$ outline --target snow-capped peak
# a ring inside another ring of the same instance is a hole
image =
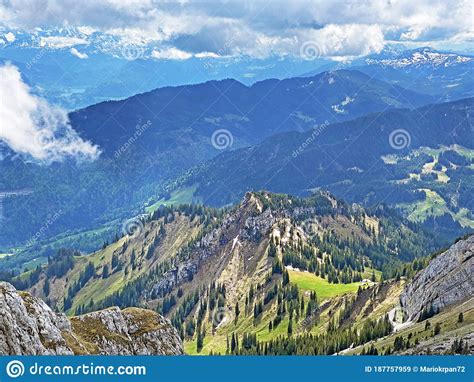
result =
[[[365,62],[368,65],[374,65],[389,66],[394,68],[417,67],[427,66],[432,67],[445,67],[472,62],[474,58],[454,53],[444,52],[440,52],[428,47],[421,48],[404,52],[396,57],[388,59],[367,58]]]

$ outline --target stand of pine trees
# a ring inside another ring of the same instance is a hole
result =
[[[367,320],[360,333],[355,329],[350,328],[334,330],[329,330],[324,334],[319,335],[307,334],[295,336],[281,336],[276,339],[265,342],[259,342],[256,338],[256,334],[243,333],[240,342],[240,346],[237,346],[239,335],[232,333],[233,340],[230,347],[227,350],[228,354],[239,355],[332,355],[348,348],[352,345],[357,346],[372,340],[383,337],[391,333],[393,329],[389,321],[387,315],[379,320]],[[365,354],[377,355],[377,350],[372,346],[368,350],[364,350]]]

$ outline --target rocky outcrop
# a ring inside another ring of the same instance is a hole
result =
[[[68,319],[65,315],[55,313],[41,300],[25,292],[17,291],[12,285],[0,281],[0,355],[61,355],[84,354],[125,355],[174,355],[183,354],[182,342],[176,330],[169,321],[156,313],[148,310],[136,308],[129,308],[122,310],[116,307],[86,314]]]
[[[60,354],[73,354],[62,335],[62,332],[71,332],[71,327],[70,322],[64,315],[56,314],[41,300],[33,297],[27,293],[23,292],[19,292],[11,285],[2,281],[0,284],[0,355],[19,355],[26,354],[37,355]]]
[[[148,295],[151,298],[168,293],[178,285],[190,280],[197,274],[205,262],[212,257],[226,256],[232,252],[233,242],[236,237],[243,241],[251,243],[258,243],[261,239],[263,235],[267,234],[272,226],[282,216],[275,216],[270,208],[262,212],[262,205],[252,193],[247,193],[239,208],[233,213],[228,214],[220,225],[211,230],[195,243],[188,253],[184,256],[176,267],[163,274],[158,281],[153,284]]]
[[[429,310],[438,311],[449,305],[456,303],[467,298],[472,297],[474,289],[473,284],[474,258],[474,234],[466,239],[461,240],[456,243],[446,251],[434,258],[425,269],[419,272],[415,277],[406,287],[400,298],[401,305],[409,320],[417,320],[420,316],[423,310]]]
[[[453,342],[462,340],[463,349],[465,345],[465,354],[474,354],[474,333],[472,332],[463,336],[459,336],[452,332],[448,332],[443,335],[436,336],[422,341],[415,345],[414,347],[402,350],[396,354],[409,355],[443,355],[452,353]]]
[[[168,320],[152,311],[138,308],[128,308],[121,310],[117,307],[111,308],[71,318],[72,332],[77,342],[71,343],[73,349],[78,346],[75,353],[82,353],[130,355],[177,355],[183,353],[182,342],[177,332]]]

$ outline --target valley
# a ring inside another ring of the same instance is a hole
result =
[[[441,244],[418,226],[400,218],[392,211],[385,209],[366,210],[361,206],[346,203],[327,193],[317,192],[308,199],[264,192],[247,194],[238,206],[225,209],[208,208],[192,205],[162,207],[134,222],[136,229],[100,250],[87,255],[65,250],[51,257],[46,266],[37,268],[11,280],[17,288],[26,289],[33,295],[43,299],[51,306],[70,315],[79,315],[116,305],[120,307],[137,306],[154,310],[170,319],[184,341],[184,349],[187,354],[267,354],[328,354],[344,350],[352,343],[366,350],[371,341],[390,334],[403,315],[392,315],[394,309],[400,311],[400,297],[415,274],[428,265],[429,257]],[[470,308],[465,308],[466,325],[470,324]],[[387,346],[375,343],[380,351],[387,351]]]
[[[472,98],[452,103],[439,104],[409,112],[395,110],[338,124],[328,126],[314,137],[314,133],[290,133],[270,138],[251,148],[237,150],[209,161],[206,165],[190,170],[182,177],[168,184],[166,190],[173,195],[184,189],[195,189],[189,200],[200,198],[207,204],[220,206],[235,202],[240,190],[264,188],[276,192],[288,192],[298,195],[306,195],[313,190],[322,189],[329,190],[339,197],[368,206],[381,203],[394,207],[411,220],[422,223],[429,229],[433,226],[449,240],[473,228],[471,192],[473,185],[472,161],[473,157],[471,120]],[[397,148],[390,145],[390,131],[396,131],[402,123],[404,127],[403,135],[409,139],[406,147]],[[445,123],[439,119],[440,115],[459,121],[454,130],[449,132],[450,122]],[[419,114],[425,116],[419,121]]]
[[[329,2],[297,19],[292,6],[260,15],[251,22],[234,14],[241,3],[223,4],[213,19],[202,4],[137,2],[122,20],[118,15],[131,5],[109,2],[106,12],[114,29],[70,24],[8,30],[0,20],[0,89],[9,96],[0,98],[0,355],[262,355],[474,355],[474,92],[472,47],[457,44],[468,35],[467,31],[440,40],[456,23],[446,25],[444,17],[420,17],[420,26],[390,25],[399,4],[385,3],[390,15],[371,25],[321,21]],[[138,27],[128,28],[143,17],[154,17],[145,34]],[[440,22],[434,33],[424,26],[432,19]],[[285,17],[265,32],[269,21],[281,16]],[[256,3],[242,8],[242,15],[261,5]],[[378,13],[372,5],[364,18]],[[184,12],[202,10],[182,20]]]
[[[193,166],[200,165],[226,151],[257,144],[274,134],[290,131],[309,131],[315,126],[349,120],[372,112],[395,108],[411,108],[427,104],[432,101],[431,97],[391,86],[379,80],[372,80],[360,72],[348,70],[321,73],[312,77],[295,77],[279,81],[271,79],[248,86],[234,80],[210,81],[200,84],[160,88],[119,101],[104,102],[69,113],[70,124],[83,139],[94,142],[100,149],[102,155],[93,163],[76,163],[72,161],[56,163],[53,167],[16,157],[7,145],[0,145],[2,155],[0,185],[7,189],[27,188],[34,192],[22,198],[22,204],[6,199],[4,207],[9,223],[0,229],[0,245],[7,246],[25,243],[39,230],[49,214],[53,215],[62,210],[62,216],[45,234],[44,239],[69,231],[95,228],[117,218],[142,210],[149,200],[159,194],[163,182],[172,180]],[[218,129],[229,133],[232,142],[222,150],[211,143],[211,136]],[[358,96],[341,115],[330,107],[341,102],[341,94],[354,94]],[[78,207],[91,194],[95,194],[94,204],[84,211]],[[27,213],[32,215],[28,224],[19,220],[18,216]],[[34,210],[35,203],[44,206],[41,210]],[[61,187],[57,184],[57,179],[63,179]],[[44,203],[45,199],[51,200],[49,204]]]

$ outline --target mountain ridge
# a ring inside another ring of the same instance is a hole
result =
[[[76,254],[68,258],[67,252],[57,255],[48,266],[29,276],[34,284],[27,286],[30,292],[69,314],[81,314],[110,306],[140,306],[155,310],[169,318],[184,340],[186,354],[262,354],[265,347],[269,354],[285,354],[279,345],[292,342],[302,354],[330,354],[342,352],[365,352],[371,339],[380,353],[400,352],[392,344],[396,335],[404,337],[419,326],[409,309],[415,302],[425,311],[429,304],[416,293],[410,298],[405,297],[430,269],[443,259],[443,255],[429,257],[439,246],[433,244],[434,237],[425,234],[416,227],[381,208],[374,214],[336,199],[328,193],[319,193],[305,199],[265,192],[246,193],[240,205],[218,215],[211,209],[189,206],[159,208],[150,219],[135,223],[138,229],[100,251],[85,256]],[[465,314],[465,324],[454,326],[455,330],[468,330],[471,320],[470,310],[461,296],[456,293],[447,306],[438,305],[440,317],[449,316],[449,323],[459,311]],[[243,347],[230,347],[231,337],[239,337]],[[467,262],[461,262],[455,273],[466,274]],[[472,252],[472,236],[462,245]],[[437,272],[440,279],[448,280],[444,272]],[[459,253],[457,243],[449,251]],[[19,278],[14,283],[27,282],[26,278]],[[336,337],[335,327],[342,337]]]
[[[273,128],[272,124],[279,124],[297,110],[313,123],[305,128],[303,122],[300,127],[287,122],[288,126],[284,126],[283,130],[309,129],[312,124],[322,124],[327,120],[331,123],[356,117],[365,113],[369,106],[363,102],[371,101],[370,109],[373,112],[398,105],[415,106],[430,102],[432,98],[395,86],[386,86],[383,81],[372,79],[362,73],[352,70],[342,70],[334,72],[325,72],[310,78],[296,77],[282,80],[270,79],[257,82],[251,86],[247,86],[234,79],[213,80],[199,84],[160,88],[119,101],[104,102],[70,114],[72,126],[86,139],[98,144],[105,153],[111,151],[94,129],[99,130],[101,135],[107,133],[107,142],[114,141],[118,147],[123,143],[115,131],[122,126],[132,128],[140,120],[144,121],[149,120],[164,127],[152,125],[150,130],[145,131],[146,136],[150,136],[150,131],[158,129],[173,130],[182,128],[177,122],[190,124],[198,134],[213,133],[209,128],[226,128],[232,133],[236,146],[241,139],[240,146],[259,141],[263,137],[267,137]],[[344,111],[336,111],[331,107],[343,101],[345,96],[355,97]],[[221,120],[214,125],[202,120],[203,116]],[[225,121],[227,114],[242,118]],[[312,97],[320,101],[315,105],[307,100]],[[136,115],[134,123],[122,122],[128,120]],[[267,118],[261,118],[262,112]],[[353,95],[359,93],[358,97]]]
[[[348,196],[350,201],[371,205],[382,202],[393,205],[416,202],[425,189],[433,190],[449,202],[452,195],[457,194],[459,203],[451,208],[458,211],[461,206],[472,211],[469,195],[469,188],[473,177],[470,165],[473,150],[472,111],[474,97],[449,103],[429,105],[413,111],[395,109],[362,117],[352,121],[320,127],[305,133],[291,132],[271,137],[257,145],[224,153],[203,165],[192,169],[179,178],[169,183],[165,194],[172,195],[178,190],[193,187],[192,197],[211,205],[226,205],[234,202],[239,195],[250,189],[266,188],[275,192],[284,192],[303,195],[318,187],[327,189],[341,197]],[[446,207],[438,216],[445,214],[448,220],[456,214]],[[402,140],[400,148],[392,138],[395,133]],[[464,185],[463,189],[456,187],[461,180]],[[443,159],[452,155],[452,162]],[[473,227],[472,223],[466,222],[465,227]],[[166,203],[167,199],[162,197],[160,203]],[[451,129],[453,122],[456,128]]]
[[[395,46],[388,46],[379,53],[366,56],[347,63],[330,63],[314,71],[307,72],[302,76],[310,76],[323,70],[333,70],[345,68],[361,71],[371,77],[380,79],[392,84],[434,96],[437,102],[445,102],[474,96],[472,91],[474,79],[472,73],[474,58],[471,54],[438,50],[428,47],[421,47],[413,49],[399,48]]]
[[[437,247],[433,237],[382,207],[370,213],[359,206],[346,203],[320,191],[307,199],[264,192],[246,193],[239,206],[222,211],[197,206],[161,207],[149,217],[136,222],[137,231],[121,238],[100,251],[87,255],[59,252],[44,268],[13,280],[17,286],[23,288],[69,314],[80,314],[112,306],[139,306],[155,310],[168,317],[184,339],[186,352],[225,352],[225,338],[235,332],[240,335],[255,330],[259,340],[273,340],[285,332],[292,316],[295,333],[327,328],[326,318],[318,324],[320,315],[336,318],[331,311],[338,310],[353,299],[359,289],[361,294],[358,304],[366,305],[372,292],[376,294],[381,304],[372,319],[382,319],[394,302],[392,295],[399,294],[403,281],[395,281],[381,287],[381,269],[386,278],[412,274],[411,268],[400,268],[405,261],[418,261]],[[357,317],[373,310],[375,306],[364,308],[360,306]],[[322,355],[330,350],[321,349]]]
[[[220,153],[259,143],[262,139],[281,131],[309,131],[316,125],[325,125],[334,120],[344,120],[371,111],[400,106],[418,105],[429,101],[430,97],[408,91],[401,94],[396,88],[379,81],[369,81],[366,75],[352,71],[343,71],[330,74],[326,73],[311,79],[297,79],[272,82],[262,82],[253,87],[246,87],[234,80],[175,88],[167,88],[121,101],[104,103],[70,114],[71,125],[83,139],[89,140],[100,147],[102,154],[95,162],[79,163],[70,160],[46,166],[27,161],[2,147],[0,185],[6,189],[31,188],[34,192],[20,200],[10,199],[4,201],[5,217],[9,223],[1,225],[0,244],[4,247],[16,247],[27,242],[41,229],[48,217],[62,211],[61,216],[43,232],[44,239],[69,231],[83,230],[94,231],[106,223],[108,232],[118,229],[110,222],[142,211],[156,194],[163,182],[174,178],[191,167],[215,157]],[[86,247],[79,243],[80,248],[89,249],[102,243],[92,238],[93,244]],[[80,206],[87,201],[89,207],[85,210]],[[32,215],[29,220],[21,219],[25,214]]]

